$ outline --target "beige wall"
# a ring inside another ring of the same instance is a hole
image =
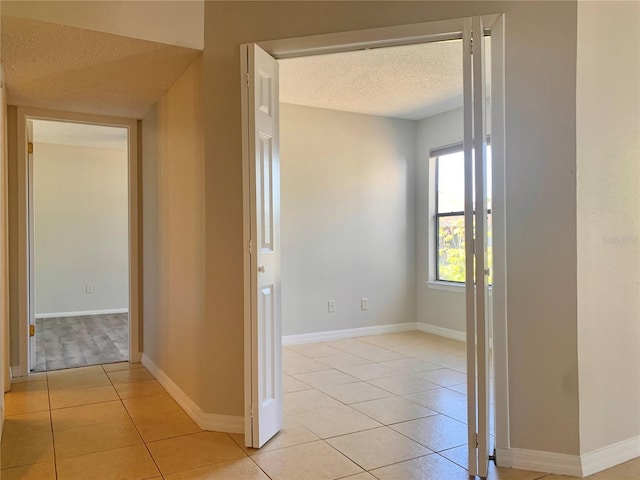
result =
[[[144,354],[160,368],[194,401],[206,412],[215,412],[211,399],[225,389],[224,385],[214,384],[206,369],[205,359],[211,356],[211,340],[205,334],[207,320],[204,315],[205,218],[204,203],[204,152],[202,94],[202,62],[200,56],[158,102],[142,121],[142,198]]]
[[[56,1],[4,1],[3,3],[3,15],[27,18],[81,28],[157,42],[198,49],[203,49],[204,37],[203,18],[204,0],[143,2],[137,1]]]
[[[612,3],[580,2],[578,6],[577,179],[578,326],[580,381],[580,451],[584,454],[615,443],[634,438],[637,446],[640,433],[640,56],[640,4],[633,2]]]
[[[240,113],[239,48],[241,43],[442,19],[505,10],[506,20],[507,227],[511,441],[513,447],[571,454],[579,453],[576,310],[575,203],[575,104],[576,6],[574,2],[465,2],[377,2],[373,5],[355,2],[210,2],[205,4],[205,46],[204,57],[206,157],[205,168],[206,214],[206,334],[209,349],[203,364],[209,380],[208,393],[211,412],[242,416],[243,406],[242,150]]]
[[[128,309],[128,161],[127,142],[125,138],[121,148],[101,148],[84,146],[35,143],[33,157],[33,180],[35,315],[87,311]],[[85,287],[88,283],[93,286],[93,293],[87,293]]]
[[[291,335],[415,321],[415,142],[416,122],[287,104],[280,104],[282,287],[282,335]],[[336,300],[336,313],[328,313],[328,300]],[[360,298],[368,298],[369,310],[361,311]]]

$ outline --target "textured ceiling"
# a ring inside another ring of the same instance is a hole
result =
[[[38,120],[33,120],[33,143],[42,143],[105,148],[112,148],[127,149],[127,128],[113,127],[75,123],[54,121]]]
[[[449,41],[374,49],[280,60],[280,98],[282,102],[372,115],[418,120],[462,106],[463,85],[462,68],[462,40]]]
[[[22,18],[2,16],[2,56],[5,72],[9,104],[133,118],[142,118],[151,107],[197,56],[196,50]]]

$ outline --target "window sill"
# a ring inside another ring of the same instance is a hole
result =
[[[459,283],[440,281],[427,281],[426,283],[428,288],[435,290],[452,292],[457,293],[465,293],[465,286],[463,283],[457,284]]]
[[[441,281],[432,281],[434,280],[425,282],[428,289],[436,290],[441,291],[446,291],[456,293],[465,293],[465,283],[460,283]],[[492,290],[491,284],[487,289],[489,294],[491,294]]]

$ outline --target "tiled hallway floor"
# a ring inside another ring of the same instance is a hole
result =
[[[18,380],[6,397],[6,415],[2,447],[2,480],[76,479],[261,480],[296,480],[319,479],[469,480],[464,467],[465,446],[463,353],[460,343],[416,332],[306,345],[284,347],[285,424],[283,431],[258,451],[244,448],[243,436],[201,431],[142,366],[122,363],[37,374]],[[563,480],[567,477],[492,467],[489,479],[512,480]],[[636,460],[591,478],[595,480],[638,480],[640,461]]]

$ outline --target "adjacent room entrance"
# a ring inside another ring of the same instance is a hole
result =
[[[44,371],[129,360],[128,217],[128,132],[126,128],[35,119],[28,120],[31,194],[30,223],[31,266],[32,286],[30,299],[34,309],[31,320],[35,330],[30,349],[33,371]]]
[[[20,282],[20,295],[18,303],[20,348],[18,376],[34,371],[43,371],[129,360],[139,362],[138,275],[138,179],[137,122],[129,119],[70,113],[18,107],[18,158],[25,158],[18,165],[18,270]]]

